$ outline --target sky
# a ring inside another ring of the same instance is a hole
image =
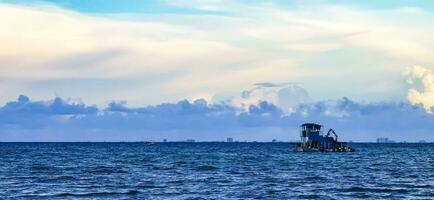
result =
[[[304,122],[316,122],[335,129],[342,139],[357,141],[373,141],[378,137],[387,137],[399,141],[434,141],[434,3],[430,1],[391,0],[375,1],[314,0],[310,1],[180,0],[119,1],[115,0],[52,0],[46,1],[0,0],[0,105],[0,141],[95,141],[182,140],[191,138],[203,141],[222,140],[228,137],[244,141],[298,140],[298,125]]]

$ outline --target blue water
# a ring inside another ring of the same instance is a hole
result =
[[[352,144],[358,151],[353,153],[295,153],[291,151],[291,144],[283,143],[157,143],[153,145],[142,143],[0,143],[0,199],[380,199],[384,198],[397,199],[434,199],[434,144]]]

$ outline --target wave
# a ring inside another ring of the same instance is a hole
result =
[[[344,192],[364,192],[381,193],[406,193],[409,191],[405,189],[382,188],[378,188],[360,187],[349,187],[351,188],[339,189],[339,191]]]
[[[74,197],[83,197],[98,196],[117,195],[136,195],[140,193],[138,190],[129,190],[127,191],[122,192],[112,191],[97,192],[83,193],[74,193],[66,192],[53,195],[51,196],[56,197],[69,197],[67,196]]]
[[[202,165],[195,168],[197,171],[212,171],[220,169],[214,166],[208,165]]]

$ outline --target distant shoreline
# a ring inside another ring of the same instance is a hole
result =
[[[288,144],[294,144],[298,142],[294,141],[289,141],[291,142],[285,141],[272,142],[256,141],[237,141],[233,142],[217,141],[197,141],[193,142],[183,141],[169,141],[165,142],[159,141],[0,141],[0,143],[156,143],[160,144],[169,143],[223,143],[227,144],[250,143],[254,144],[256,143],[269,144],[267,143],[274,144],[272,143],[283,144],[281,143]],[[430,142],[426,141],[428,142],[393,142],[389,143],[367,142],[350,142],[348,143],[357,144],[410,144],[429,144],[434,143],[434,142]]]

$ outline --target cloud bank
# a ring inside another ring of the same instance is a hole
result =
[[[118,141],[161,140],[166,137],[170,140],[181,140],[192,138],[199,140],[223,140],[227,137],[232,137],[238,140],[250,140],[269,141],[274,138],[286,141],[298,139],[298,126],[305,122],[317,122],[333,128],[340,133],[340,137],[347,140],[362,141],[374,141],[376,137],[385,136],[397,140],[417,141],[421,139],[434,140],[434,135],[430,130],[434,130],[434,115],[425,112],[424,108],[405,103],[389,102],[365,103],[356,102],[346,98],[301,104],[297,105],[292,113],[288,114],[276,105],[266,101],[262,101],[257,104],[251,105],[245,110],[226,103],[212,104],[202,99],[193,102],[185,100],[174,103],[165,103],[153,106],[139,107],[130,107],[124,102],[111,102],[104,108],[86,105],[84,103],[57,98],[45,101],[34,101],[22,94],[17,100],[9,102],[0,108],[0,141]]]

